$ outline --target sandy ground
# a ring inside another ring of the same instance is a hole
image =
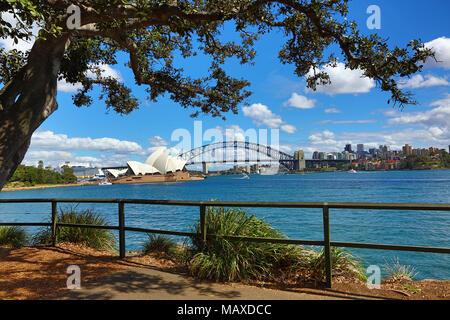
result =
[[[161,256],[132,256],[120,261],[116,253],[99,251],[72,244],[59,244],[55,247],[46,246],[28,247],[18,249],[0,248],[0,299],[154,299],[256,299],[260,300],[327,299],[450,299],[450,281],[425,280],[418,282],[409,282],[383,283],[380,290],[370,290],[362,283],[345,281],[336,277],[332,289],[299,288],[294,285],[282,287],[278,284],[258,284],[259,287],[240,284],[220,284],[197,281],[187,275],[183,266],[178,265],[172,261]],[[68,276],[67,269],[71,265],[77,265],[81,268],[82,290],[69,291],[66,284]]]

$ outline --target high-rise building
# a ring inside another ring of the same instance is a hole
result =
[[[346,152],[352,153],[353,152],[352,149],[352,145],[350,144],[346,144],[344,151],[348,151]]]
[[[364,151],[364,144],[357,144],[357,152],[358,154],[362,154]]]
[[[405,144],[405,145],[402,149],[403,151],[403,155],[404,153],[407,157],[408,156],[412,154],[412,147],[407,144]]]

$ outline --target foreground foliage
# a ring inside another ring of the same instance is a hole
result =
[[[245,281],[249,280],[272,281],[296,281],[323,280],[325,273],[324,252],[299,246],[261,242],[240,241],[223,238],[226,236],[249,237],[280,239],[287,238],[267,223],[244,210],[235,208],[219,208],[207,207],[206,218],[207,234],[216,236],[209,236],[205,244],[199,236],[191,238],[191,243],[180,246],[168,237],[149,235],[149,239],[144,246],[145,253],[154,252],[165,252],[179,262],[185,263],[194,277],[201,279],[213,280],[219,282]],[[358,260],[346,251],[341,249],[333,248],[332,253],[333,272],[351,277],[363,277],[362,267]],[[191,227],[191,231],[200,234],[200,224],[198,222]]]
[[[111,231],[107,230],[92,228],[68,227],[57,227],[57,242],[66,242],[77,243],[97,249],[112,250],[116,248],[116,241],[114,235]],[[107,225],[105,218],[100,215],[100,214],[88,209],[79,211],[73,207],[61,209],[58,218],[58,223],[73,224],[78,224],[102,226]],[[51,243],[51,227],[43,229],[34,236],[34,244],[47,243]]]
[[[42,161],[39,160],[38,167],[31,166],[19,165],[18,167],[8,182],[11,184],[16,184],[21,183],[25,186],[33,186],[36,184],[60,184],[73,183],[77,181],[76,177],[73,173],[73,169],[65,165],[62,168],[62,172],[60,173],[53,170],[49,167],[44,168],[44,165]]]
[[[27,233],[23,228],[15,226],[0,226],[0,245],[4,245],[9,246],[16,249],[20,248],[28,244],[29,241],[29,237]]]

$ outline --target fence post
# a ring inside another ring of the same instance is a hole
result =
[[[58,218],[57,207],[57,203],[56,201],[52,201],[52,217],[51,224],[52,244],[54,246],[56,246],[57,240],[57,222]]]
[[[119,254],[121,259],[125,258],[125,226],[124,207],[124,203],[120,201],[119,203],[118,201],[119,224]]]
[[[207,234],[206,227],[206,206],[204,205],[200,205],[200,229],[201,237],[203,241],[203,245],[206,245],[206,232]]]
[[[324,241],[324,251],[325,255],[326,273],[326,284],[327,288],[331,288],[332,286],[332,269],[331,254],[330,239],[329,216],[329,210],[328,203],[324,203],[323,208],[323,219]]]

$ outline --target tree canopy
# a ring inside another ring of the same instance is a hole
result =
[[[77,181],[77,177],[73,174],[74,170],[66,165],[61,167],[61,173],[51,169],[50,167],[44,168],[42,162],[42,166],[38,164],[38,167],[31,166],[19,165],[12,176],[9,181],[11,183],[19,182],[28,185],[33,186],[36,184],[40,185],[45,184],[60,184],[73,183]]]
[[[82,88],[72,97],[76,106],[88,106],[93,103],[92,93],[95,86],[101,86],[101,97],[108,108],[124,115],[139,107],[139,102],[128,85],[113,78],[102,75],[101,65],[116,65],[118,53],[125,52],[129,57],[128,66],[133,72],[136,85],[145,86],[148,99],[155,102],[165,93],[183,108],[192,108],[192,115],[196,117],[200,112],[223,118],[228,111],[237,113],[239,106],[248,100],[250,83],[244,78],[236,78],[228,74],[223,65],[227,59],[234,57],[242,64],[252,64],[256,54],[255,43],[263,35],[278,30],[284,34],[285,43],[280,47],[278,57],[281,63],[294,65],[295,75],[306,78],[308,87],[315,90],[318,85],[330,83],[330,78],[322,67],[343,62],[348,69],[361,69],[365,76],[374,79],[381,90],[390,93],[390,101],[401,106],[415,102],[410,93],[399,88],[396,81],[400,77],[407,77],[421,70],[424,61],[435,55],[418,40],[412,40],[402,48],[389,46],[388,41],[375,34],[366,36],[361,33],[356,23],[348,19],[348,0],[90,0],[9,0],[0,2],[0,12],[13,14],[20,22],[16,25],[0,18],[0,38],[31,39],[31,28],[38,25],[39,35],[30,51],[24,53],[16,50],[8,51],[0,47],[0,82],[4,85],[0,92],[0,187],[21,161],[28,147],[32,134],[56,108],[57,79],[73,84],[81,82]],[[209,68],[207,73],[199,77],[192,77],[183,70],[183,65],[177,65],[175,57],[180,56],[187,59],[201,53],[208,57]],[[223,40],[222,32],[225,24],[234,28],[239,40]]]
[[[22,23],[15,26],[1,19],[0,37],[11,37],[15,39],[30,39],[30,30],[33,23],[40,25],[40,37],[70,37],[70,43],[62,59],[58,77],[70,83],[81,83],[83,87],[73,98],[76,106],[90,105],[93,101],[89,94],[95,85],[101,85],[106,106],[120,113],[128,113],[139,106],[129,87],[115,79],[102,77],[99,64],[117,64],[116,55],[120,50],[129,54],[129,66],[133,71],[137,85],[147,85],[148,97],[155,102],[161,94],[170,93],[170,98],[184,107],[195,107],[195,115],[199,111],[219,117],[229,110],[236,112],[237,106],[249,96],[247,80],[230,77],[221,66],[227,58],[237,57],[242,64],[251,63],[255,56],[254,42],[262,35],[277,29],[282,30],[287,40],[279,52],[279,61],[295,65],[295,74],[301,77],[307,76],[307,87],[314,89],[319,84],[329,83],[330,78],[320,67],[338,62],[335,53],[327,56],[323,53],[332,44],[338,45],[347,68],[363,70],[365,76],[374,79],[382,90],[390,92],[392,101],[401,105],[415,102],[408,93],[399,89],[396,83],[396,77],[404,77],[420,71],[421,65],[432,54],[419,40],[413,40],[403,48],[389,48],[387,41],[374,34],[366,37],[361,34],[356,24],[346,18],[348,11],[348,0],[328,0],[314,1],[276,0],[156,1],[147,0],[135,1],[118,0],[106,1],[98,0],[74,1],[52,0],[48,1],[12,0],[0,5],[1,12],[13,12]],[[182,66],[174,66],[174,54],[180,54],[185,58],[196,55],[199,51],[212,58],[209,73],[203,77],[194,79],[184,74]],[[6,84],[27,62],[27,54],[15,51],[6,52],[2,49],[0,72],[2,82]],[[231,21],[240,37],[240,42],[219,40],[222,27],[227,21]],[[71,3],[80,8],[80,28],[72,30],[67,28],[67,21],[72,18],[67,9]],[[99,76],[94,79],[85,74],[90,69]]]

